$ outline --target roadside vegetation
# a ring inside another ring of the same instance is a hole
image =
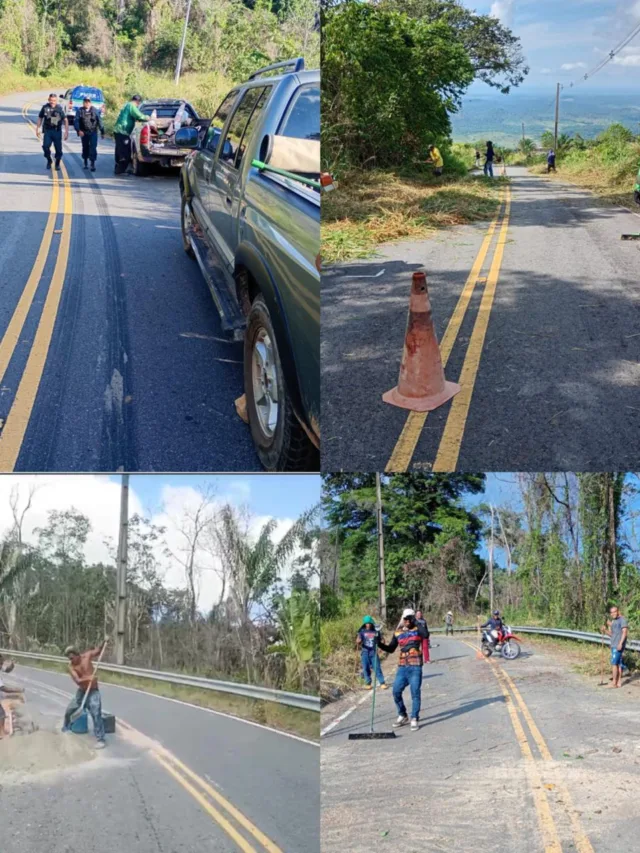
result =
[[[495,18],[474,13],[455,0],[385,0],[375,3],[349,2],[325,3],[322,15],[323,46],[322,127],[323,168],[333,174],[338,188],[323,198],[323,258],[331,262],[369,255],[380,243],[409,237],[420,238],[440,228],[492,217],[498,205],[498,185],[469,174],[474,158],[469,146],[452,145],[450,115],[459,108],[462,97],[473,81],[478,79],[505,92],[522,82],[528,71],[517,38]],[[436,144],[444,159],[444,175],[437,179],[427,161],[427,145]]]
[[[303,55],[308,67],[319,67],[319,37],[314,0],[193,0],[180,83],[174,87],[173,76],[183,30],[186,3],[174,3],[167,0],[89,0],[61,0],[54,5],[48,0],[0,0],[0,94],[48,89],[60,91],[80,83],[101,88],[107,97],[106,129],[111,130],[122,104],[136,92],[145,98],[181,96],[191,102],[203,117],[211,117],[231,86],[263,65]]]
[[[388,633],[405,606],[422,609],[431,628],[443,626],[445,612],[452,610],[456,625],[475,625],[478,615],[487,618],[492,605],[502,611],[508,623],[598,631],[606,618],[608,606],[615,603],[629,621],[631,638],[637,638],[640,627],[640,540],[637,529],[640,483],[636,474],[511,474],[512,499],[503,505],[487,502],[485,474],[395,474],[382,477],[382,494],[388,622]],[[331,558],[322,565],[321,696],[328,702],[359,683],[359,659],[354,647],[355,633],[365,612],[378,618],[378,573],[374,474],[325,474],[323,498]],[[576,651],[576,661],[591,667],[596,650]],[[634,666],[634,655],[629,653],[628,666]]]
[[[551,173],[548,178],[568,181],[591,191],[608,204],[629,206],[640,162],[640,137],[621,124],[613,124],[594,139],[586,139],[578,134],[571,135],[559,134],[556,155],[557,173]],[[533,140],[527,139],[521,142],[518,150],[507,154],[507,163],[528,166],[534,174],[546,174],[546,151],[554,146],[553,134],[548,132],[542,135],[540,142],[543,150],[538,150]]]

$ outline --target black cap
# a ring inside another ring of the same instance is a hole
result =
[[[134,101],[142,101],[142,97],[138,94],[136,94],[132,96],[131,100]]]

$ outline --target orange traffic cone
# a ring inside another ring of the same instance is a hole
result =
[[[445,380],[427,289],[425,272],[417,272],[413,274],[406,336],[398,384],[395,388],[383,394],[382,400],[392,405],[419,412],[431,411],[442,405],[460,391],[460,385]]]

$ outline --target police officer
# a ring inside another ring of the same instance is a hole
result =
[[[97,157],[98,129],[104,140],[104,128],[100,114],[91,104],[91,99],[85,96],[82,108],[76,112],[74,123],[75,130],[81,138],[82,146],[82,154],[84,165],[84,169],[88,169],[88,160],[91,164],[91,171],[95,171],[95,164]]]
[[[51,157],[51,146],[53,143],[55,154],[55,169],[60,171],[60,162],[63,156],[62,149],[62,129],[64,125],[64,141],[68,140],[68,121],[63,107],[58,104],[57,94],[50,94],[47,103],[41,108],[37,122],[36,133],[39,139],[42,127],[44,131],[43,146],[44,155],[47,162],[47,169],[51,169],[52,162]]]

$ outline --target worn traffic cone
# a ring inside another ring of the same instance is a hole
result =
[[[431,411],[442,405],[460,391],[460,385],[445,380],[427,289],[425,273],[416,271],[413,275],[406,335],[398,385],[383,395],[382,400],[392,405],[419,412]]]

